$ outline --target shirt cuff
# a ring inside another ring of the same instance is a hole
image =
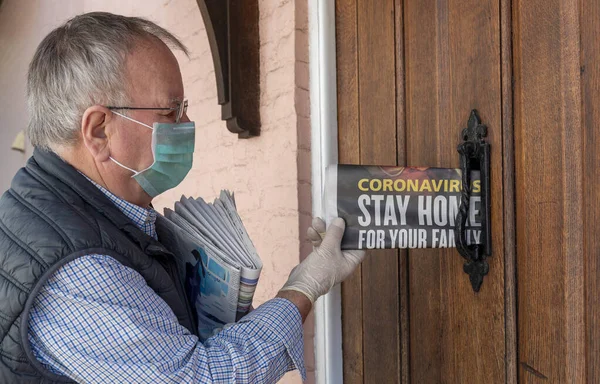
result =
[[[240,322],[251,322],[264,324],[268,329],[272,329],[282,341],[287,351],[292,363],[287,371],[298,369],[302,377],[303,381],[306,381],[306,371],[304,363],[304,348],[302,318],[298,308],[293,303],[288,300],[280,298],[275,298],[266,302],[241,319]]]

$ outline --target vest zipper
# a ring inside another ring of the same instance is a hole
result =
[[[193,329],[191,330],[195,336],[199,336],[197,329],[198,325],[196,323],[191,309],[189,297],[188,299],[187,294],[185,291],[185,288],[183,284],[179,275],[179,271],[174,263],[170,259],[169,267],[170,271],[169,271],[176,281],[175,284],[176,289],[178,290],[180,295],[183,299],[190,323]],[[176,269],[174,274],[173,269]]]

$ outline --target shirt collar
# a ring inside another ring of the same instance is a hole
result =
[[[96,183],[85,175],[83,175],[94,185],[114,204],[142,231],[157,240],[156,227],[155,225],[158,213],[154,209],[141,207],[131,203],[115,195],[107,189]]]

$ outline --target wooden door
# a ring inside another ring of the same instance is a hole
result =
[[[600,312],[597,293],[600,286],[599,238],[600,222],[600,157],[596,152],[600,139],[600,1],[591,0],[336,0],[337,85],[340,163],[458,167],[456,147],[471,110],[476,108],[488,129],[491,148],[493,256],[489,259],[490,271],[479,293],[474,293],[462,268],[463,263],[456,250],[373,251],[369,254],[361,269],[342,286],[344,383],[600,383]]]

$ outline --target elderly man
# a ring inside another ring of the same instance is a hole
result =
[[[277,296],[202,344],[197,337],[197,327],[172,254],[160,243],[155,230],[156,213],[151,207],[152,197],[178,185],[191,168],[195,125],[187,118],[182,80],[177,60],[168,46],[187,52],[183,44],[167,31],[146,20],[101,13],[79,15],[50,33],[40,44],[31,63],[28,76],[29,136],[36,149],[28,164],[16,174],[11,187],[0,200],[0,383],[82,382],[121,383],[275,382],[288,370],[300,369],[304,376],[302,348],[302,323],[316,299],[349,275],[365,256],[360,252],[341,252],[340,244],[345,222],[335,219],[321,243],[319,232],[325,232],[323,221],[316,220],[308,234],[315,246],[312,254],[295,268]]]

